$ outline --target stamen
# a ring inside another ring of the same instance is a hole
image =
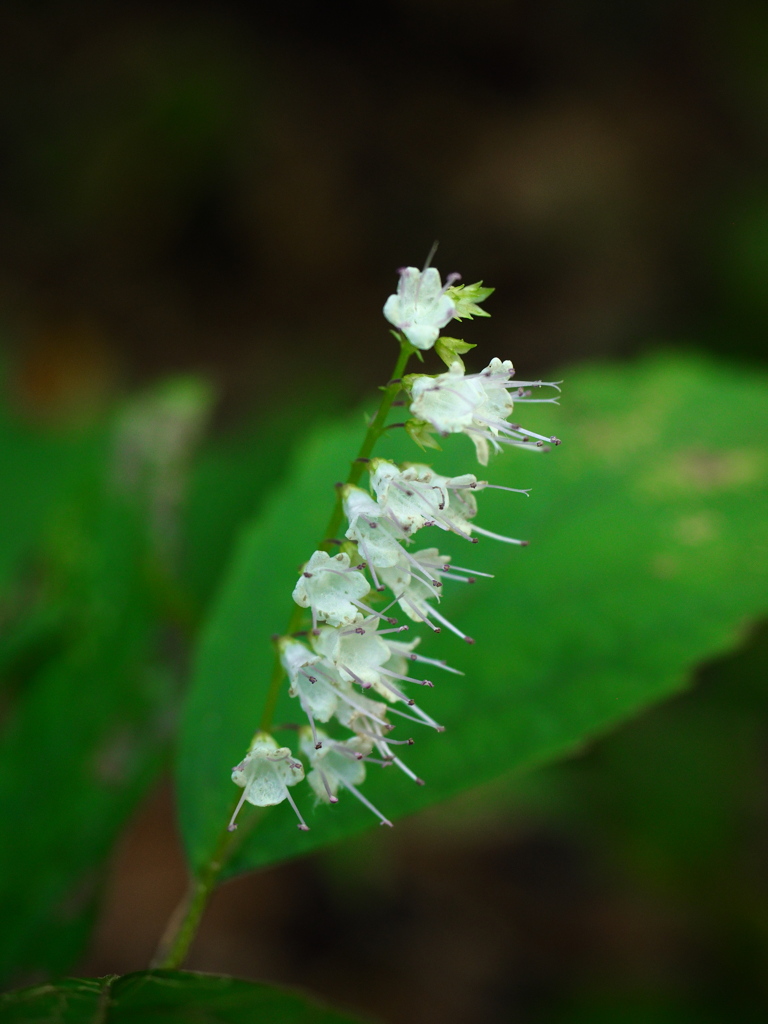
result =
[[[379,734],[359,730],[358,735],[362,735],[375,740],[386,744],[387,745],[414,745],[414,740],[411,738],[404,740],[394,740],[383,737]]]
[[[472,530],[484,536],[504,542],[521,546],[528,546],[529,542],[517,539],[509,538],[492,532],[472,524]]]
[[[320,750],[323,745],[318,736],[315,722],[313,716],[306,706],[303,700],[300,700],[301,706],[309,721],[312,733],[315,750]]]
[[[310,831],[309,827],[304,820],[287,786],[283,786],[285,795],[297,816],[299,820],[300,824],[297,826],[300,831]]]
[[[362,689],[366,690],[371,688],[373,684],[365,681],[355,673],[346,665],[339,664],[339,668],[348,673],[352,678],[356,682],[360,685]]]
[[[491,489],[499,489],[510,492],[524,494],[529,497],[531,488],[525,489],[520,489],[508,487],[502,485],[498,485],[487,483],[483,483],[482,489],[490,488]],[[478,487],[480,487],[480,483],[478,483]]]
[[[447,665],[445,661],[431,658],[411,652],[407,657],[411,660],[433,665],[453,674],[466,675],[463,672]]]
[[[465,634],[448,620],[440,613],[437,610],[430,608],[430,613],[439,621],[457,635],[468,643],[473,644],[476,642]]]
[[[329,799],[329,803],[333,804],[338,803],[338,797],[334,796],[329,785],[327,778],[324,772],[320,767],[315,768],[318,772]]]
[[[366,559],[366,565],[370,572],[374,583],[375,589],[378,591],[382,591],[386,589],[377,576],[374,565],[366,546],[362,540],[358,541],[358,545],[362,551],[365,559]]]
[[[430,574],[425,567],[425,563],[421,562],[407,551],[403,548],[403,553],[408,562],[416,566],[418,570],[420,570],[428,581],[434,585],[440,586],[439,581],[435,579],[435,577]]]
[[[391,706],[387,708],[387,714],[393,714],[419,724],[426,724],[433,728],[438,732],[444,732],[445,728],[429,717],[418,705],[414,705],[413,710],[417,713],[418,717],[409,714],[401,711]]]
[[[341,777],[340,778],[341,783],[362,803],[377,816],[382,824],[393,827],[391,822],[383,816],[373,804],[353,785]]]
[[[333,749],[345,756],[358,761],[363,760],[364,756],[361,752],[353,750],[344,744],[338,742],[334,742],[331,744]]]
[[[415,706],[415,700],[409,698],[396,687],[383,678],[379,680],[380,685],[389,690],[396,696],[409,706]]]
[[[356,600],[352,600],[351,603],[369,615],[382,619],[392,625],[396,624],[398,620],[395,618],[387,616],[370,608],[370,607]]]
[[[401,680],[415,683],[433,688],[434,684],[428,680],[421,680],[395,673],[380,667],[378,671],[392,678],[396,678]]]
[[[378,717],[374,713],[357,703],[347,695],[339,691],[337,696],[343,701],[352,707],[366,717],[388,729],[393,727],[386,720]],[[396,713],[393,708],[387,710]]]
[[[409,777],[419,785],[425,785],[424,780],[420,779],[401,759],[394,757],[392,762],[398,767]]]
[[[231,832],[235,831],[238,827],[235,821],[239,813],[246,798],[246,788],[244,788],[241,796],[238,802],[228,825],[228,831]]]
[[[431,623],[423,611],[412,601],[403,594],[399,599],[401,601],[411,607],[416,614],[420,617],[419,620],[426,624],[433,632],[437,633],[441,632],[440,628]],[[432,610],[430,607],[430,613]]]

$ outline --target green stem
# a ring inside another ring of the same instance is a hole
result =
[[[181,966],[193,941],[206,906],[215,887],[222,868],[236,843],[244,838],[241,834],[230,832],[225,827],[220,835],[215,852],[209,863],[191,880],[188,892],[170,919],[152,964],[154,968],[175,969]],[[346,482],[354,486],[361,478],[376,443],[385,429],[386,420],[396,395],[401,389],[401,379],[414,349],[401,337],[401,349],[390,383],[386,385],[378,411],[370,423],[358,453],[352,463]],[[260,726],[261,730],[267,732],[271,730],[284,672],[277,651]],[[324,551],[330,548],[343,520],[342,496],[339,489],[333,511],[319,548]],[[303,620],[304,610],[295,605],[285,633],[290,634],[299,629]]]
[[[197,931],[204,911],[215,887],[221,870],[235,842],[235,834],[225,829],[220,835],[214,855],[201,872],[190,879],[188,891],[170,918],[151,965],[151,969],[178,969],[185,959]]]

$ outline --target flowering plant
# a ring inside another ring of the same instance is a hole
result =
[[[335,508],[324,539],[301,568],[293,590],[294,611],[284,635],[275,638],[276,665],[264,718],[243,762],[233,769],[232,779],[243,791],[230,820],[229,831],[234,832],[243,802],[262,807],[288,800],[296,813],[301,831],[309,828],[289,788],[304,777],[303,764],[270,736],[277,693],[285,677],[307,723],[297,727],[300,751],[309,765],[308,781],[317,803],[336,804],[343,790],[364,804],[386,826],[392,823],[360,790],[369,765],[397,768],[419,785],[424,784],[397,752],[414,739],[392,738],[397,723],[410,722],[443,732],[443,727],[414,699],[415,687],[432,688],[434,683],[420,673],[433,670],[463,675],[444,661],[419,654],[420,637],[409,638],[412,623],[438,634],[445,628],[471,645],[475,641],[439,609],[445,581],[468,584],[491,574],[457,565],[436,546],[417,546],[416,533],[433,528],[475,545],[480,536],[523,547],[523,540],[494,533],[476,524],[478,492],[498,486],[467,472],[448,478],[420,461],[399,465],[371,454],[399,393],[413,418],[402,424],[421,449],[438,446],[434,437],[465,432],[473,442],[480,466],[505,445],[538,451],[561,442],[508,421],[517,403],[557,402],[558,382],[515,381],[512,362],[495,358],[481,372],[468,374],[460,355],[474,346],[439,334],[450,320],[490,315],[480,307],[494,289],[454,284],[460,275],[450,274],[444,286],[436,268],[402,268],[397,291],[387,299],[383,311],[401,348],[397,365],[346,482],[339,485]],[[444,373],[402,375],[411,356],[434,347],[449,368]],[[358,486],[365,471],[369,476],[370,492]],[[394,607],[410,621],[402,625],[392,612]],[[527,495],[526,489],[498,488]]]

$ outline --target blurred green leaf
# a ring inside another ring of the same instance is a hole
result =
[[[182,574],[184,585],[199,607],[203,607],[212,596],[232,555],[233,546],[242,528],[249,523],[290,467],[292,452],[303,432],[319,416],[319,393],[327,394],[328,389],[318,388],[303,403],[303,415],[299,419],[289,410],[283,407],[266,418],[261,418],[236,432],[212,438],[205,443],[197,457],[192,471],[184,513],[184,555]]]
[[[156,627],[145,572],[145,530],[136,509],[117,496],[107,502],[83,558],[86,572],[94,576],[86,585],[90,600],[62,653],[37,673],[11,708],[0,745],[0,813],[13,840],[0,845],[0,915],[4,923],[0,939],[0,976],[7,978],[18,971],[42,968],[52,971],[64,969],[73,961],[86,937],[101,878],[102,863],[119,828],[159,766],[159,752],[167,739],[169,683],[166,671],[150,664]]]
[[[253,1024],[258,1021],[286,1024],[355,1024],[352,1017],[316,1005],[289,991],[223,976],[177,971],[154,971],[92,979],[72,979],[0,995],[0,1017],[8,1024],[100,1024],[158,1024],[172,1020],[181,1024]]]
[[[25,633],[21,626],[4,662],[24,678],[14,681],[0,739],[0,812],[14,839],[0,846],[0,976],[7,979],[29,971],[61,972],[71,965],[87,938],[101,882],[105,858],[121,826],[161,766],[173,721],[175,666],[172,642],[161,662],[160,639],[174,640],[173,610],[165,602],[185,459],[207,405],[207,393],[184,381],[158,386],[127,405],[118,415],[68,495],[51,518],[44,548],[37,553],[41,601],[25,626],[31,646],[45,649],[20,659]]]
[[[28,554],[39,538],[54,509],[76,484],[83,469],[93,457],[101,435],[99,430],[51,429],[33,425],[14,415],[4,406],[0,404],[0,478],[3,482],[3,499],[0,503],[0,591],[5,589],[23,557]]]
[[[488,540],[468,549],[457,538],[440,535],[440,548],[476,570],[495,572],[497,579],[446,594],[444,610],[477,640],[472,649],[451,636],[427,637],[422,649],[466,671],[466,680],[444,679],[422,700],[425,708],[448,728],[443,736],[420,730],[407,760],[428,785],[418,788],[392,770],[369,772],[365,794],[393,818],[509,771],[546,763],[685,685],[694,664],[734,645],[746,624],[766,609],[765,571],[768,566],[766,381],[760,376],[687,358],[659,357],[634,366],[586,368],[569,371],[563,407],[534,407],[525,424],[563,438],[563,446],[545,457],[519,453],[493,461],[488,475],[495,483],[533,488],[530,499],[498,492],[482,494],[480,526],[533,540],[523,551]],[[184,718],[178,767],[180,817],[190,862],[197,868],[210,857],[235,796],[228,768],[240,759],[259,721],[272,662],[269,635],[285,630],[295,572],[317,543],[334,481],[343,478],[354,447],[353,421],[311,434],[291,480],[244,537],[227,582],[202,637]],[[232,874],[320,846],[373,824],[371,816],[351,800],[309,813],[310,833],[298,833],[285,805],[265,815],[227,870]],[[431,461],[444,473],[474,469],[471,444],[459,436]],[[381,455],[414,460],[415,451],[389,434]],[[284,694],[277,721],[297,721],[297,710]],[[309,810],[309,792],[297,798]]]

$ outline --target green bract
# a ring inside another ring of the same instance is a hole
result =
[[[453,302],[456,310],[452,316],[455,320],[470,319],[476,316],[487,317],[492,315],[479,307],[478,303],[483,302],[494,292],[495,288],[482,287],[482,280],[470,285],[454,285],[446,289],[446,293]]]

